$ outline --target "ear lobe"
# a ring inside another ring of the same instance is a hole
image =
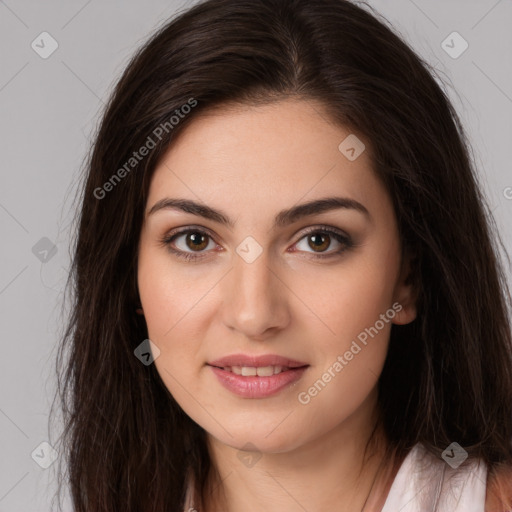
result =
[[[393,302],[397,302],[401,305],[401,310],[396,309],[396,314],[391,323],[399,325],[404,325],[413,321],[417,315],[417,307],[416,307],[418,291],[416,283],[416,279],[414,279],[415,267],[417,260],[416,256],[411,258],[407,253],[402,264],[400,275],[396,285],[393,298]]]

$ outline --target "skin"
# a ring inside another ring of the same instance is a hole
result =
[[[385,360],[391,325],[410,323],[416,316],[413,290],[407,279],[410,265],[401,258],[401,246],[391,199],[372,168],[370,142],[356,133],[367,149],[351,162],[337,148],[352,130],[330,122],[320,103],[291,98],[262,106],[224,106],[194,119],[160,161],[152,178],[139,248],[138,285],[150,339],[161,351],[154,363],[164,383],[186,413],[207,432],[212,460],[223,481],[215,495],[207,497],[209,511],[220,510],[219,499],[225,497],[225,510],[232,512],[318,510],[359,511],[364,503],[378,469],[382,467],[365,510],[380,510],[396,468],[381,466],[385,437],[363,467],[363,450],[376,418],[377,382]],[[273,396],[259,399],[237,397],[222,386],[206,362],[234,353],[282,355],[310,364],[300,381]],[[299,403],[297,393],[308,390],[366,328],[372,326],[397,301],[403,309],[306,405]],[[354,209],[336,209],[302,218],[287,226],[273,229],[274,218],[283,208],[334,195],[355,199],[369,211],[369,217]],[[165,197],[191,199],[223,211],[235,224],[231,227],[174,209],[162,209],[147,215],[154,204]],[[186,261],[171,253],[161,240],[173,230],[190,226],[210,232],[198,254],[186,233],[173,241],[174,248],[201,256],[197,261]],[[334,256],[342,246],[333,236],[318,250],[304,230],[323,224],[348,234],[355,245]],[[250,264],[235,251],[248,235],[254,238],[262,249],[261,255]],[[249,468],[238,457],[248,442],[256,447],[257,462]],[[331,258],[319,259],[317,254],[332,254]]]

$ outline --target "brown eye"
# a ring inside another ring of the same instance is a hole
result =
[[[313,228],[306,232],[304,236],[295,244],[296,250],[303,252],[309,253],[318,258],[327,258],[339,255],[347,249],[353,247],[353,243],[350,237],[342,232],[326,226]],[[334,243],[334,249],[329,251],[327,250],[332,247]]]
[[[207,233],[201,230],[195,229],[186,229],[172,233],[161,240],[161,242],[169,251],[177,256],[186,260],[192,260],[202,257],[208,247],[210,241],[212,245],[211,249],[215,247],[212,237]]]
[[[205,234],[198,231],[193,231],[185,234],[185,242],[188,248],[192,249],[194,251],[200,251],[207,247],[208,243],[209,236]]]
[[[316,252],[322,252],[329,247],[330,243],[330,235],[325,234],[321,233],[316,233],[308,236],[308,245]]]

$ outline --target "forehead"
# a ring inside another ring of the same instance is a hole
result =
[[[222,207],[227,203],[232,207],[235,215],[250,211],[250,207],[277,210],[283,206],[326,196],[343,195],[363,203],[368,202],[389,207],[389,200],[382,184],[373,171],[370,143],[362,135],[353,133],[350,129],[331,122],[322,106],[316,102],[301,100],[286,100],[262,106],[231,106],[224,109],[220,107],[197,117],[184,129],[160,161],[152,177],[148,206],[165,196],[186,197]]]

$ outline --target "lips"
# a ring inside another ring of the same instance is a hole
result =
[[[296,382],[300,379],[309,365],[305,363],[276,355],[251,356],[240,354],[235,354],[207,363],[213,372],[224,387],[233,393],[245,398],[264,398],[275,394]]]

